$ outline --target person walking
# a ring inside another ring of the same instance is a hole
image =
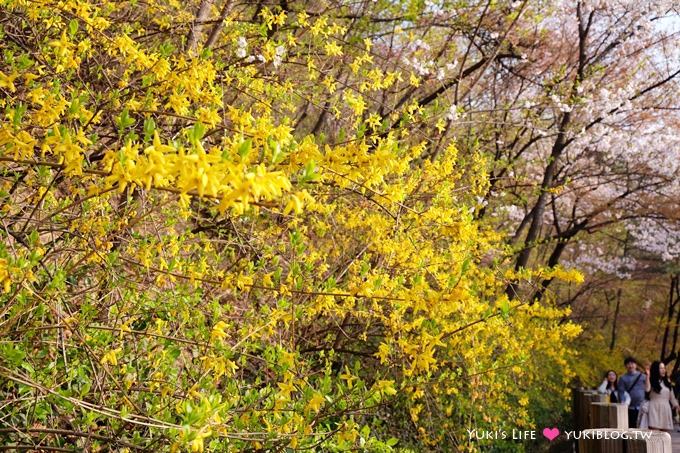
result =
[[[674,427],[671,406],[676,410],[679,406],[678,402],[672,390],[671,384],[666,374],[665,363],[656,361],[652,363],[645,386],[645,390],[649,393],[649,406],[647,415],[648,419],[647,421],[649,429],[653,429],[665,431],[673,431]]]
[[[619,403],[618,393],[618,389],[617,385],[618,378],[617,374],[614,370],[610,370],[605,374],[604,379],[597,389],[599,394],[604,394],[609,395],[610,403]]]
[[[627,372],[619,377],[617,386],[619,398],[623,401],[627,392],[630,399],[628,410],[629,428],[637,428],[637,424],[640,407],[645,399],[645,391],[647,380],[647,376],[643,373],[637,370],[637,361],[631,357],[627,357],[624,362]]]

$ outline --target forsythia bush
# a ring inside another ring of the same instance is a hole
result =
[[[503,295],[507,279],[503,237],[475,219],[478,198],[488,183],[482,154],[458,151],[454,140],[433,156],[419,124],[447,115],[409,102],[382,116],[367,112],[367,101],[382,90],[417,87],[417,76],[408,71],[384,72],[373,61],[370,40],[349,40],[346,20],[276,6],[222,7],[218,3],[2,0],[0,166],[0,384],[3,445],[78,446],[87,450],[211,451],[314,450],[476,450],[483,444],[469,442],[466,428],[531,427],[551,408],[563,409],[570,374],[568,345],[580,328],[562,320],[567,313],[546,303],[532,305]],[[325,121],[338,123],[334,136],[297,125],[317,121],[300,113],[313,106],[325,109]],[[354,79],[335,80],[329,59],[349,57]],[[559,276],[574,276],[562,270],[542,270]],[[529,271],[511,278],[532,279]]]

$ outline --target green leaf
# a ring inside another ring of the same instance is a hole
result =
[[[69,22],[69,32],[71,36],[75,36],[76,32],[77,33],[79,26],[78,20],[74,19]]]
[[[22,55],[18,57],[16,61],[17,61],[18,68],[22,70],[26,70],[27,69],[33,65],[33,61],[32,60],[28,54],[22,54]]]
[[[167,353],[168,357],[172,359],[173,361],[177,359],[181,354],[181,350],[178,347],[174,346],[175,347],[170,347],[167,349]]]
[[[503,299],[498,305],[499,308],[502,316],[504,317],[502,318],[507,318],[510,310],[510,304],[508,300],[507,299]]]
[[[172,43],[173,42],[167,41],[166,41],[160,45],[159,48],[160,53],[162,57],[166,58],[173,54],[175,48]]]
[[[365,123],[361,123],[357,128],[356,136],[359,140],[360,139],[364,137],[367,129],[367,127]]]
[[[252,139],[250,138],[245,139],[240,145],[238,149],[238,153],[241,158],[245,158],[249,153],[251,149],[252,145]]]
[[[79,391],[80,396],[82,397],[88,394],[92,386],[92,382],[88,379],[83,383]]]
[[[20,102],[14,110],[12,119],[13,123],[14,126],[19,127],[21,124],[24,115],[27,109],[27,105],[21,102]]]
[[[137,141],[139,137],[138,136],[134,131],[130,131],[129,133],[125,135],[124,140],[124,141],[128,142],[135,142]]]
[[[369,437],[370,433],[370,428],[368,425],[364,425],[361,430],[360,432],[363,437],[365,438]]]
[[[198,143],[204,136],[206,129],[204,125],[200,122],[196,122],[190,130],[189,135],[190,141],[193,143]]]
[[[6,344],[1,350],[1,354],[8,363],[14,366],[19,366],[22,364],[26,354],[23,350],[16,347],[10,344]]]
[[[469,269],[470,265],[470,258],[469,256],[465,258],[461,267],[461,277],[465,275]]]
[[[272,163],[276,164],[281,162],[284,159],[285,155],[282,150],[281,147],[280,143],[271,141],[269,145],[272,150]]]
[[[313,181],[317,179],[319,175],[316,172],[316,165],[314,161],[309,161],[306,165],[304,169],[300,178],[300,182],[304,183]]]
[[[155,79],[155,78],[153,74],[148,74],[142,77],[142,87],[148,87],[154,83]]]
[[[209,59],[213,54],[212,50],[209,48],[205,48],[201,51],[200,56],[200,58],[203,59]]]
[[[151,117],[145,119],[143,128],[144,134],[144,140],[145,142],[150,141],[153,136],[156,126],[154,119]]]
[[[128,109],[124,109],[121,113],[116,119],[116,124],[121,132],[125,129],[133,125],[136,121],[131,117],[130,117]]]

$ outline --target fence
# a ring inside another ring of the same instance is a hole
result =
[[[609,403],[607,395],[602,395],[593,390],[583,389],[573,389],[573,411],[576,433],[573,439],[578,441],[578,453],[672,453],[672,446],[671,437],[668,433],[656,431],[633,429],[629,428],[627,406],[622,404]]]

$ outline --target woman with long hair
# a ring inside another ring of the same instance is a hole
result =
[[[671,384],[667,376],[664,363],[655,360],[647,371],[648,375],[646,382],[646,391],[649,392],[648,421],[649,429],[653,429],[665,431],[673,431],[673,418],[670,404],[675,410],[679,407],[678,402],[673,394]]]
[[[609,395],[611,403],[615,403],[619,402],[619,399],[617,393],[618,378],[617,373],[613,370],[609,370],[605,373],[603,382],[599,385],[598,390],[599,393]]]

